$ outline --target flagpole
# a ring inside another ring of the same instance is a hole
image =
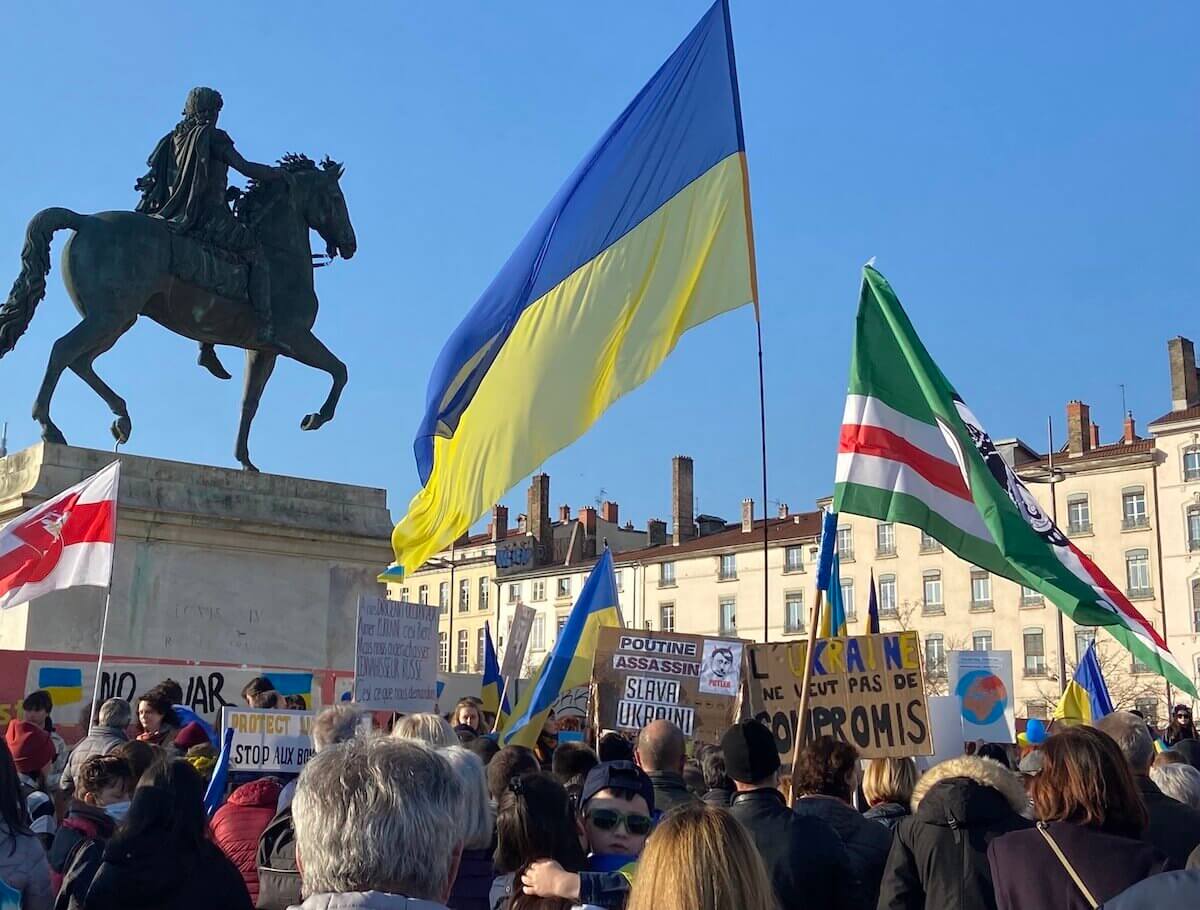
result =
[[[1051,500],[1052,520],[1057,528],[1057,507],[1056,486],[1057,482],[1054,472],[1054,448],[1052,424],[1052,418],[1048,416],[1047,421],[1048,447],[1048,469]],[[1065,645],[1065,637],[1063,613],[1061,609],[1056,609],[1057,621],[1058,655],[1060,691],[1060,696],[1065,693],[1068,683],[1067,679]]]
[[[756,316],[760,418],[762,490],[763,498],[763,554],[764,562],[763,593],[764,597],[763,610],[764,629],[763,642],[769,642],[769,526],[768,503],[767,446],[765,404],[764,362],[761,320],[756,306]]]
[[[791,763],[792,772],[789,777],[788,790],[788,805],[793,805],[795,800],[794,773],[802,744],[807,737],[807,708],[812,670],[814,649],[813,644],[818,633],[823,591],[818,587],[810,615],[810,626],[807,640],[797,720],[795,726],[795,739]]]
[[[110,609],[112,581],[115,565],[116,536],[116,501],[114,498],[113,533],[113,552],[110,559],[110,570],[106,591],[97,661],[96,677],[94,687],[92,704],[89,714],[88,732],[97,723],[102,671],[106,640],[107,627]],[[117,493],[119,494],[119,480]]]
[[[508,690],[511,677],[505,675],[504,680],[504,684],[501,690],[493,727],[491,732],[494,734],[498,732],[504,712],[503,708]]]

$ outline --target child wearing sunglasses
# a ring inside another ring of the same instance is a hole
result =
[[[599,763],[588,775],[579,799],[579,824],[589,853],[587,870],[576,874],[565,871],[558,863],[549,860],[532,864],[525,872],[522,881],[526,893],[542,897],[558,897],[611,910],[622,910],[627,902],[636,862],[654,825],[654,795],[652,783],[642,770],[629,760]]]

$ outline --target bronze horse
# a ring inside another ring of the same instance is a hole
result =
[[[331,375],[333,387],[321,408],[300,421],[303,430],[315,430],[332,419],[347,378],[347,368],[312,332],[319,304],[315,291],[309,230],[316,230],[325,241],[329,256],[353,257],[357,241],[339,183],[344,168],[327,158],[320,167],[304,156],[286,156],[282,163],[289,179],[253,185],[238,203],[238,214],[257,230],[269,261],[277,346],[262,348],[256,340],[257,324],[249,304],[180,279],[178,262],[186,260],[225,276],[238,266],[198,247],[198,241],[175,235],[162,219],[119,210],[84,216],[63,208],[48,208],[35,215],[27,229],[20,274],[0,312],[0,357],[11,351],[32,320],[37,304],[45,297],[52,234],[61,229],[74,230],[61,255],[64,283],[82,321],[55,342],[32,413],[45,441],[65,444],[65,437],[50,417],[50,402],[62,372],[69,368],[104,400],[116,417],[110,429],[118,444],[128,441],[132,426],[125,401],[96,374],[92,364],[144,315],[178,334],[203,343],[237,346],[247,350],[245,384],[235,456],[246,470],[256,471],[248,452],[249,429],[279,353]]]

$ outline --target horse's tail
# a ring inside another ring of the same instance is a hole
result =
[[[42,210],[32,218],[27,229],[25,242],[21,255],[21,270],[6,300],[0,307],[0,358],[13,350],[18,340],[31,323],[37,306],[46,294],[46,277],[50,270],[50,245],[53,234],[62,229],[79,229],[85,217],[67,209],[54,207]]]

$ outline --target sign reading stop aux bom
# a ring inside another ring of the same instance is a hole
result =
[[[314,713],[282,710],[227,708],[223,710],[223,726],[234,731],[230,749],[230,771],[241,771],[298,773],[313,753],[311,729],[315,717]]]

